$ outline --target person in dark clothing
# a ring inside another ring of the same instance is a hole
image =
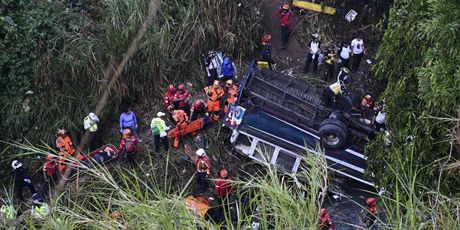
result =
[[[309,70],[310,65],[313,61],[313,73],[316,73],[317,71],[319,55],[321,48],[321,43],[319,40],[319,35],[315,33],[315,34],[312,35],[313,41],[312,39],[308,45],[308,50],[307,57],[304,69],[304,71],[306,74]]]
[[[272,68],[272,64],[276,64],[275,63],[272,57],[271,51],[271,47],[272,47],[270,43],[264,43],[263,41],[262,45],[263,45],[261,53],[261,61],[266,62],[267,62],[270,70],[274,70]]]
[[[207,84],[208,86],[213,84],[214,81],[217,80],[218,75],[218,71],[217,70],[219,65],[215,51],[210,51],[209,50],[207,59],[205,61],[205,67],[207,75]]]
[[[25,169],[20,161],[16,160],[12,161],[12,166],[15,183],[15,190],[18,196],[21,201],[25,201],[24,199],[23,192],[23,188],[26,187],[29,189],[32,194],[36,194],[37,193],[35,189],[31,179],[28,174],[27,170]]]

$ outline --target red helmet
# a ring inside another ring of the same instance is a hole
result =
[[[282,6],[283,11],[284,10],[288,10],[289,8],[289,4],[288,3],[284,3]]]
[[[202,104],[200,100],[196,100],[194,103],[194,107],[197,108],[201,108],[202,106]]]
[[[65,135],[66,131],[65,129],[59,129],[57,133],[59,135]]]
[[[46,156],[46,160],[53,160],[54,158],[55,157],[51,154],[49,154]]]
[[[131,135],[131,130],[129,129],[124,129],[123,132],[123,136],[127,136]]]
[[[179,90],[185,90],[185,85],[184,84],[180,84],[178,87]]]
[[[170,84],[168,88],[168,91],[174,91],[175,89],[174,85],[172,84]]]
[[[320,213],[321,214],[322,214],[326,213],[326,209],[325,208],[321,208]]]
[[[226,169],[222,169],[220,172],[220,174],[219,174],[221,178],[225,178],[223,179],[227,178],[228,174],[228,171]]]
[[[369,198],[366,200],[366,204],[369,206],[373,206],[376,205],[376,199],[374,198]]]

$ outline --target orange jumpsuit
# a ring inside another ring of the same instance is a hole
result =
[[[208,112],[211,117],[212,114],[212,119],[217,121],[219,118],[220,104],[220,100],[224,94],[224,90],[219,86],[215,87],[216,86],[209,86],[204,89],[205,92],[208,96],[207,107],[208,105]]]
[[[174,110],[173,114],[173,118],[176,123],[176,126],[179,127],[183,126],[188,121],[188,117],[184,110]]]
[[[234,84],[233,84],[229,87],[227,87],[227,99],[224,108],[224,112],[225,114],[229,111],[228,110],[229,105],[235,104],[237,102],[238,98],[238,87]]]
[[[67,167],[66,158],[74,155],[75,151],[74,147],[73,149],[73,144],[69,136],[65,135],[61,136],[60,135],[56,141],[56,145],[60,152],[59,153],[59,162],[58,167],[61,174],[62,175],[65,171]],[[81,158],[81,155],[79,154],[78,158]]]

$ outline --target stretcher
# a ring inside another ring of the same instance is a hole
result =
[[[210,203],[205,197],[201,196],[193,197],[195,196],[190,195],[185,198],[185,202],[187,209],[188,209],[193,213],[202,218],[205,218],[206,214],[211,207],[210,208]]]
[[[298,8],[316,12],[318,12],[333,15],[342,11],[332,7],[328,6],[324,6],[324,5],[306,1],[302,0],[294,0],[292,3],[293,6]]]
[[[209,123],[210,122],[208,117],[204,117],[178,126],[168,132],[168,138],[174,138],[174,140],[173,147],[177,148],[179,147],[179,143],[180,137],[190,133],[194,134],[198,130],[206,128]]]
[[[88,167],[93,167],[98,164],[103,164],[108,162],[118,157],[117,150],[115,146],[111,144],[107,144],[91,152],[87,155],[82,157],[81,162],[82,164]]]

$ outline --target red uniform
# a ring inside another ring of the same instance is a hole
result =
[[[230,182],[231,178],[232,177],[223,178],[219,177],[215,182],[215,188],[214,190],[216,195],[219,196],[227,196],[231,191],[232,193],[233,188]]]
[[[207,155],[203,157],[198,157],[196,160],[196,166],[197,172],[201,173],[205,172],[209,175],[210,174],[211,166],[210,160]]]
[[[280,18],[280,22],[281,26],[286,26],[290,27],[291,25],[291,17],[295,15],[290,11],[287,11],[287,12],[282,9],[278,9],[276,12],[276,16],[277,14]]]
[[[235,104],[237,102],[238,98],[238,87],[234,84],[229,85],[231,86],[227,85],[227,99],[224,108],[224,113],[227,113],[229,105]]]
[[[49,177],[53,176],[57,171],[58,166],[56,162],[57,161],[51,160],[53,161],[46,161],[43,166],[43,171],[44,171],[46,176]]]
[[[126,137],[122,138],[119,144],[119,146],[117,150],[117,154],[124,150],[125,152],[129,154],[133,154],[138,152],[137,139],[136,140],[135,136],[128,136],[130,137]]]
[[[327,209],[322,208],[320,212],[319,221],[320,229],[323,230],[327,230],[331,229],[334,230],[334,224],[333,226],[329,213],[325,210]]]
[[[171,88],[165,93],[164,97],[164,101],[166,109],[169,111],[173,109],[173,104],[174,96],[176,92],[177,91],[173,88]]]
[[[178,109],[183,109],[189,106],[188,103],[189,97],[190,99],[190,94],[188,90],[184,89],[185,90],[177,90],[174,96],[174,102],[177,102]]]

